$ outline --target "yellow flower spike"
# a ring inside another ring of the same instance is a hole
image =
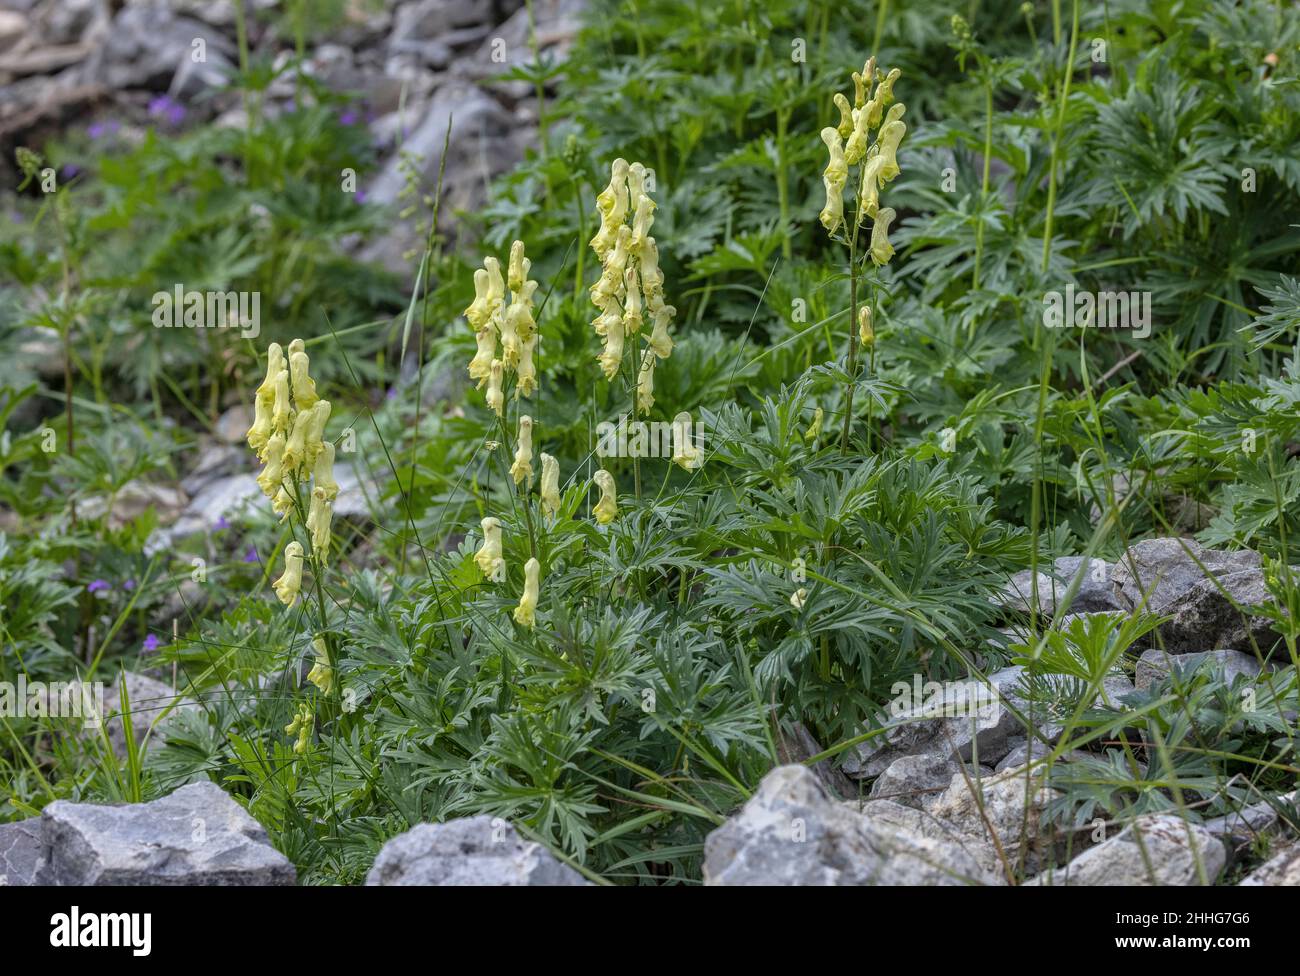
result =
[[[481,389],[486,383],[490,375],[492,361],[496,358],[496,330],[490,324],[476,332],[477,351],[467,367],[470,378],[477,381],[477,388]]]
[[[540,484],[540,506],[543,514],[552,517],[558,514],[560,508],[559,479],[559,467],[557,459],[543,451],[540,456],[542,468]]]
[[[513,614],[513,620],[522,626],[532,628],[535,623],[535,612],[539,596],[540,582],[540,562],[535,558],[530,558],[525,565],[525,586],[519,603]]]
[[[877,141],[881,163],[878,174],[878,178],[881,184],[890,182],[901,173],[895,156],[906,131],[906,125],[901,119],[885,122],[880,131]]]
[[[869,252],[872,260],[877,266],[882,266],[888,263],[894,253],[894,249],[888,239],[889,226],[896,216],[896,211],[892,208],[881,208],[876,215],[872,230],[870,248]]]
[[[820,434],[824,417],[824,410],[820,407],[816,407],[814,414],[813,421],[805,432],[804,437],[806,441],[815,441]]]
[[[692,442],[691,429],[691,418],[689,413],[683,411],[675,417],[672,423],[673,455],[672,460],[680,467],[688,471],[694,470],[703,465],[703,454],[699,447]]]
[[[496,257],[489,256],[484,259],[484,267],[488,275],[486,297],[489,316],[496,312],[504,305],[505,297],[505,283],[501,275],[500,264]]]
[[[859,335],[859,341],[862,346],[868,348],[872,347],[875,341],[874,332],[872,326],[872,313],[869,306],[864,305],[860,308],[858,313]]]
[[[329,695],[333,687],[334,681],[333,669],[330,665],[326,646],[323,637],[315,637],[312,643],[316,656],[316,660],[313,667],[307,676],[307,681],[317,687],[322,694]]]
[[[272,418],[272,427],[275,432],[289,433],[293,410],[290,403],[290,388],[289,373],[287,369],[282,369],[277,375],[275,383],[275,394]]]
[[[322,491],[326,500],[333,501],[339,494],[339,487],[335,480],[333,469],[335,457],[335,445],[331,442],[326,440],[322,442],[320,452],[315,461],[313,468],[313,491]]]
[[[622,360],[624,348],[624,333],[621,319],[611,319],[607,327],[603,349],[597,360],[606,378],[611,379],[618,373]]]
[[[628,266],[624,278],[625,296],[624,309],[621,321],[626,335],[638,335],[644,320],[641,311],[641,296],[636,269]]]
[[[852,72],[852,79],[855,85],[855,97],[854,108],[860,108],[866,103],[867,91],[874,77],[875,71],[875,57],[871,56],[864,64],[862,72]]]
[[[653,407],[655,401],[654,392],[654,371],[656,363],[656,357],[652,349],[645,349],[639,371],[636,392],[637,407],[640,413],[649,413]]]
[[[325,490],[317,488],[312,491],[308,516],[306,522],[306,527],[310,535],[313,553],[320,554],[322,559],[328,555],[331,537],[332,505]]]
[[[305,351],[299,350],[292,353],[290,357],[290,375],[292,391],[296,406],[299,411],[310,410],[319,399],[315,386],[315,381],[309,376],[309,357]]]
[[[522,415],[519,420],[517,447],[514,462],[510,469],[510,473],[516,485],[523,484],[530,488],[534,472],[532,464],[533,453],[532,436],[533,421],[529,415]]]
[[[504,567],[504,561],[502,547],[502,532],[501,523],[496,518],[488,517],[481,520],[481,524],[484,540],[474,559],[484,577],[491,579],[499,578]]]
[[[290,735],[297,735],[297,740],[292,750],[297,754],[304,754],[308,751],[312,729],[314,724],[314,718],[310,709],[305,702],[298,706],[294,719],[285,728],[285,732]]]
[[[617,514],[617,490],[613,476],[607,471],[602,469],[595,472],[594,481],[601,491],[601,497],[593,509],[598,524],[608,524],[613,521]]]
[[[838,132],[834,128],[828,127],[822,130],[821,137],[830,152],[830,159],[823,175],[823,181],[826,193],[826,203],[820,215],[820,221],[829,234],[833,234],[844,223],[843,212],[843,192],[848,173],[845,152]]]
[[[304,557],[302,544],[295,540],[289,543],[285,549],[285,568],[283,574],[274,584],[275,593],[282,603],[291,608],[298,598],[302,582],[302,574]]]
[[[674,343],[668,333],[668,326],[677,311],[674,306],[659,304],[657,308],[652,309],[653,328],[648,341],[649,346],[660,359],[667,359],[671,354]]]
[[[504,365],[501,359],[494,359],[491,364],[486,399],[487,406],[500,417],[503,413],[504,403],[504,397],[502,388],[504,377]]]
[[[516,398],[521,397],[531,397],[536,388],[537,382],[537,376],[534,358],[538,340],[535,334],[521,344],[520,360],[517,370]]]
[[[524,281],[526,280],[530,264],[525,257],[525,246],[522,241],[516,240],[512,244],[508,266],[508,285],[511,292],[517,294],[522,290]]]
[[[482,268],[474,272],[473,278],[475,290],[475,298],[463,313],[476,333],[480,332],[488,323],[491,313],[488,294],[489,288],[489,273]]]
[[[285,436],[281,433],[277,432],[270,437],[266,445],[263,468],[256,479],[258,486],[266,497],[273,498],[279,490],[283,476],[283,456],[285,449]]]
[[[836,93],[833,97],[834,104],[839,109],[841,117],[837,129],[838,134],[844,139],[848,139],[854,128],[853,112],[847,99],[842,93]]]
[[[883,157],[879,155],[872,155],[862,168],[861,184],[859,190],[859,205],[858,220],[859,226],[868,217],[874,218],[879,208],[879,191],[880,187],[879,174],[884,163]]]

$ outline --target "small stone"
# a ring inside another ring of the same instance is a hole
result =
[[[1215,576],[1221,576],[1247,569],[1259,568],[1261,561],[1259,554],[1248,550],[1231,552],[1205,549],[1192,539],[1163,538],[1146,540],[1130,547],[1113,568],[1112,579],[1117,605],[1125,609],[1135,609],[1142,605],[1144,594],[1148,594],[1144,608],[1151,613],[1163,613],[1166,607],[1189,590],[1193,585],[1206,579],[1205,569]]]
[[[1225,574],[1215,579],[1201,579],[1165,605],[1161,612],[1174,618],[1160,626],[1160,634],[1166,650],[1172,653],[1184,653],[1208,646],[1247,648],[1258,646],[1266,656],[1279,639],[1269,619],[1248,613],[1250,609],[1276,602],[1267,586],[1263,569],[1253,568]],[[1299,566],[1292,572],[1300,572]]]
[[[181,787],[168,796],[148,803],[111,806],[55,801],[45,807],[41,819],[41,859],[36,876],[38,884],[108,886],[179,885],[238,886],[295,884],[296,873],[292,864],[270,845],[265,830],[237,803],[214,783],[204,782]]]
[[[1059,791],[1046,787],[1042,770],[1027,774],[1023,766],[1008,768],[990,778],[968,783],[963,775],[954,776],[946,790],[929,809],[930,815],[951,825],[959,832],[994,850],[994,835],[1003,853],[1013,865],[1022,860],[1030,870],[1035,869],[1045,852],[1050,853],[1055,848],[1055,837],[1041,820],[1047,804],[1060,795]]]
[[[786,765],[770,771],[741,811],[707,837],[705,845],[704,882],[712,886],[858,886],[1000,884],[960,845],[927,838],[857,812],[849,804],[831,801],[811,771],[800,765]]]
[[[1241,881],[1239,886],[1300,886],[1300,843],[1293,843],[1280,851]]]
[[[937,798],[961,770],[960,764],[944,753],[924,753],[917,755],[900,757],[890,764],[874,782],[870,791],[870,797],[874,800],[890,800],[900,805],[923,809]]]
[[[439,824],[421,824],[385,843],[366,879],[366,886],[581,886],[590,884],[574,869],[560,862],[543,845],[524,841],[510,824],[486,814]]]
[[[1025,884],[1029,886],[1190,886],[1202,883],[1198,862],[1203,866],[1206,882],[1214,884],[1226,864],[1226,852],[1222,843],[1209,831],[1171,815],[1159,814],[1142,816],[1119,834],[1079,855],[1063,868],[1049,869]]]
[[[34,817],[13,823],[0,824],[0,887],[33,885],[40,854],[40,817]]]

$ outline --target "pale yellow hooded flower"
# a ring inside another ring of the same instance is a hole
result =
[[[906,124],[898,117],[885,122],[881,128],[877,141],[882,162],[878,176],[882,184],[892,181],[900,172],[896,156],[900,143],[906,132]],[[890,110],[891,117],[895,110],[905,108],[900,102]]]
[[[840,112],[840,121],[836,129],[842,139],[848,139],[854,129],[853,112],[846,97],[842,94],[837,92],[833,97],[833,102]]]
[[[282,603],[289,607],[293,606],[298,597],[302,582],[302,575],[304,558],[302,544],[294,540],[285,547],[285,566],[283,574],[274,584],[274,591]]]
[[[862,346],[868,348],[872,347],[875,341],[874,332],[872,326],[872,313],[869,306],[863,305],[859,310],[858,316],[859,326],[859,341]]]
[[[821,130],[821,137],[831,155],[823,176],[823,182],[826,195],[826,203],[820,214],[820,221],[829,234],[834,234],[844,222],[843,211],[843,192],[847,179],[848,172],[846,158],[841,139],[836,129],[828,127]]]
[[[313,467],[324,443],[325,429],[332,410],[330,400],[318,399],[311,412],[309,425],[306,431],[304,457],[305,467]]]
[[[503,386],[504,376],[504,365],[500,359],[494,359],[491,363],[486,401],[487,407],[499,416],[503,416],[504,402]]]
[[[876,215],[872,230],[869,253],[873,262],[878,266],[886,265],[894,254],[894,249],[890,243],[888,237],[890,225],[896,216],[896,211],[892,208],[881,208]]]
[[[313,638],[313,647],[316,657],[315,663],[307,676],[307,681],[317,687],[322,694],[330,695],[334,684],[334,674],[329,662],[328,652],[323,637]]]
[[[275,391],[272,418],[272,428],[278,432],[288,432],[292,421],[292,407],[290,401],[290,377],[287,369],[282,369],[277,375],[275,383]]]
[[[652,315],[653,327],[648,342],[649,346],[660,359],[666,359],[670,357],[674,344],[668,333],[668,326],[675,314],[676,310],[673,306],[660,304],[652,309]]]
[[[533,335],[522,343],[517,373],[516,396],[531,397],[536,388],[537,382],[537,375],[534,358],[538,341],[537,336]]]
[[[504,566],[501,523],[496,518],[488,517],[481,520],[481,524],[484,540],[474,559],[484,577],[494,579],[499,577]]]
[[[517,447],[514,462],[510,469],[510,473],[516,485],[525,484],[530,487],[534,472],[532,464],[533,453],[532,436],[533,422],[531,416],[523,415],[519,419]]]
[[[607,471],[602,469],[595,472],[594,481],[601,491],[601,497],[594,507],[593,512],[598,523],[603,525],[612,522],[618,513],[616,485],[613,476]]]
[[[311,428],[314,415],[314,411],[305,411],[299,410],[295,416],[292,426],[292,430],[286,444],[283,456],[283,467],[285,472],[295,480],[305,459],[306,453],[307,431]]]
[[[540,562],[535,558],[530,558],[525,565],[525,586],[519,603],[513,614],[513,620],[522,626],[532,628],[535,623],[535,612],[539,596],[540,580]]]
[[[874,218],[879,209],[879,193],[880,185],[879,176],[881,169],[885,162],[882,156],[877,154],[871,156],[862,168],[862,176],[859,194],[859,225],[869,217]]]
[[[521,340],[517,330],[517,317],[511,314],[513,306],[502,315],[496,315],[495,319],[499,327],[502,350],[501,361],[505,369],[514,369],[518,362],[521,354]]]
[[[495,256],[489,256],[484,259],[484,267],[488,274],[486,295],[489,318],[503,307],[505,300],[505,283],[501,274],[500,263]]]
[[[309,374],[309,358],[301,339],[295,339],[290,346],[290,375],[292,391],[296,407],[300,411],[310,410],[319,399],[314,381]]]
[[[629,197],[627,183],[629,168],[628,164],[622,157],[613,161],[611,168],[611,179],[607,187],[597,196],[597,207],[601,217],[601,226],[589,244],[603,262],[607,253],[615,244],[619,230],[623,223],[629,206]]]
[[[268,347],[268,363],[266,375],[255,394],[255,419],[246,436],[250,447],[263,459],[266,445],[273,431],[272,413],[276,398],[276,384],[279,373],[286,367],[282,347],[273,341]]]
[[[623,329],[626,335],[634,335],[638,334],[643,323],[641,308],[641,296],[636,268],[628,267],[624,277],[625,296],[622,320]]]
[[[648,348],[643,355],[639,371],[636,393],[638,411],[649,414],[654,404],[654,371],[657,360],[653,350]]]
[[[311,500],[306,525],[311,540],[313,553],[323,558],[327,557],[330,546],[332,513],[332,503],[323,488],[313,488],[311,495]]]
[[[496,357],[496,329],[490,324],[476,332],[477,350],[468,367],[468,371],[470,378],[477,381],[477,388],[481,389],[487,383],[491,370],[491,363]]]
[[[813,421],[804,433],[804,439],[811,442],[815,442],[819,436],[821,432],[824,415],[823,407],[816,407],[814,413]]]
[[[865,63],[862,72],[853,72],[851,76],[855,86],[855,97],[854,108],[861,108],[866,103],[867,91],[874,78],[875,70],[875,57],[871,56]]]
[[[522,241],[517,240],[512,243],[508,268],[508,287],[512,293],[518,293],[522,291],[532,263],[525,256],[525,246]]]
[[[265,496],[273,499],[280,488],[283,477],[283,457],[285,449],[285,437],[283,433],[277,432],[269,438],[264,451],[264,467],[255,480]]]
[[[332,501],[337,498],[340,490],[335,480],[333,469],[335,457],[335,445],[329,441],[323,441],[320,450],[313,467],[313,492],[322,492],[326,500]]]
[[[489,274],[484,268],[474,271],[473,278],[475,289],[475,298],[463,313],[471,326],[476,332],[480,332],[488,325],[491,314],[491,309],[489,299]]]
[[[561,501],[559,491],[559,467],[557,459],[543,451],[540,456],[542,467],[540,485],[540,505],[542,513],[546,516],[553,517],[559,513]]]
[[[603,372],[607,379],[612,379],[619,370],[621,365],[624,348],[624,335],[622,319],[613,320],[608,324],[602,353],[597,358]]]
[[[675,417],[672,423],[673,455],[672,460],[686,471],[694,470],[702,466],[704,460],[702,450],[692,442],[692,421],[689,413],[683,411]]]

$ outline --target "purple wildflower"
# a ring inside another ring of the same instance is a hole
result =
[[[339,118],[340,123],[345,126],[352,126],[358,121],[359,115],[354,109],[348,108],[342,112]]]
[[[136,581],[133,579],[128,579],[123,585],[123,589],[127,591],[133,591],[136,585]]]
[[[256,563],[260,561],[258,554],[255,547],[250,547],[243,559],[243,562],[248,563]]]
[[[94,593],[111,589],[110,583],[103,579],[96,579],[89,584],[87,588],[87,592]]]
[[[105,136],[116,134],[120,128],[120,124],[115,120],[110,120],[106,121],[98,121],[91,124],[87,129],[87,135],[93,140],[97,140]]]
[[[148,114],[153,117],[161,117],[168,125],[177,126],[184,120],[186,113],[184,106],[166,94],[155,97],[151,100],[148,107]]]
[[[161,645],[161,643],[156,635],[151,633],[146,636],[143,645],[143,649],[150,652],[158,650]]]
[[[215,525],[216,530],[220,531],[229,528],[230,524],[224,515],[217,518]]]

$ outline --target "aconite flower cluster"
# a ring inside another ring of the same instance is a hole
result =
[[[314,556],[323,564],[328,555],[333,504],[339,492],[333,469],[335,449],[323,434],[332,409],[329,401],[319,397],[309,371],[310,364],[302,339],[296,339],[289,344],[287,360],[279,343],[269,345],[266,377],[255,394],[254,421],[247,433],[247,442],[264,465],[256,481],[282,519],[305,501],[308,506],[305,523]],[[302,544],[295,540],[286,545],[284,573],[273,585],[278,598],[287,606],[293,606],[300,592],[305,554]]]
[[[532,264],[525,256],[525,248],[522,240],[512,243],[507,269],[507,276],[503,279],[499,260],[493,256],[485,257],[482,268],[474,272],[475,298],[463,312],[476,336],[477,349],[468,367],[469,376],[476,381],[479,389],[487,388],[486,403],[499,418],[504,415],[504,388],[507,374],[515,374],[515,396],[531,397],[537,385],[536,355],[537,343],[537,326],[533,313],[537,281],[527,278]],[[507,284],[510,292],[508,304],[506,292]]]
[[[848,229],[844,212],[844,195],[850,176],[850,168],[861,164],[858,172],[856,225],[851,229],[855,240],[857,227],[868,217],[873,221],[868,254],[878,267],[887,264],[895,251],[888,239],[890,225],[896,217],[895,209],[880,206],[879,192],[900,173],[896,155],[907,128],[902,119],[906,106],[894,101],[893,88],[901,72],[894,68],[879,79],[874,57],[866,62],[861,73],[854,72],[855,98],[852,107],[842,93],[835,93],[834,102],[840,113],[839,126],[823,128],[820,135],[830,155],[823,177],[826,201],[820,215],[820,222],[832,236]],[[873,81],[877,82],[874,93],[867,97]]]
[[[657,360],[669,358],[674,344],[668,331],[677,309],[665,303],[662,274],[655,240],[649,233],[654,220],[653,181],[645,166],[618,158],[612,162],[610,184],[596,197],[601,226],[589,243],[602,264],[601,274],[589,293],[599,313],[592,323],[604,346],[597,360],[606,378],[612,380],[621,368],[625,354],[631,353],[636,370],[636,409],[647,414],[654,404],[654,371]],[[650,326],[648,335],[642,335],[648,315]],[[644,337],[644,346],[637,340]]]

